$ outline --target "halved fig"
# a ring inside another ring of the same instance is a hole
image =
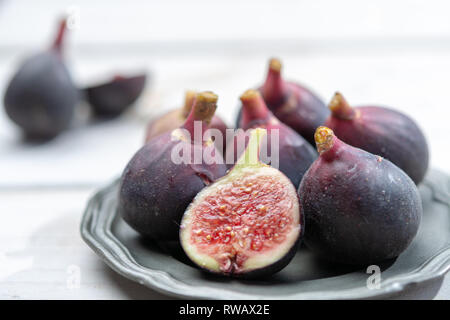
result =
[[[115,117],[120,115],[132,105],[139,97],[144,90],[147,78],[147,74],[139,74],[134,76],[129,76],[117,75],[111,80],[107,82],[86,88],[85,91],[87,100],[91,106],[93,111],[96,116],[105,117]]]
[[[258,157],[261,141],[266,135],[266,129],[258,128],[251,131],[247,149],[232,169],[226,175],[204,189],[197,195],[184,214],[181,224],[180,233],[181,244],[188,257],[201,268],[214,273],[237,277],[257,277],[270,275],[284,268],[294,256],[303,225],[301,221],[298,198],[294,186],[288,178],[278,170],[260,162]]]

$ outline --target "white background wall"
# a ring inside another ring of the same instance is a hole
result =
[[[338,1],[324,0],[307,1],[271,0],[239,0],[217,1],[204,0],[128,1],[47,0],[41,1],[19,1],[3,1],[0,34],[3,44],[10,45],[38,44],[47,37],[47,32],[53,25],[54,17],[71,7],[78,7],[81,15],[81,28],[74,37],[77,45],[121,44],[134,43],[139,44],[157,41],[167,42],[183,40],[248,40],[287,39],[324,41],[340,39],[366,40],[381,38],[407,38],[411,40],[427,37],[444,38],[450,36],[449,7],[448,0],[409,0],[391,1],[387,0],[371,1],[345,0]],[[34,37],[30,33],[30,29],[34,32]]]

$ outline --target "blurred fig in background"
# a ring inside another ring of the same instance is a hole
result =
[[[75,107],[79,100],[80,94],[73,82],[63,59],[63,44],[66,28],[66,18],[60,22],[58,33],[55,40],[51,47],[45,51],[33,55],[24,61],[12,78],[5,92],[4,99],[4,104],[7,115],[21,128],[28,139],[37,140],[44,140],[51,139],[70,126]]]
[[[108,117],[110,118],[117,117],[135,103],[144,90],[147,79],[147,74],[139,74],[134,76],[128,76],[117,75],[110,81],[89,87],[84,90],[86,99],[92,108],[94,115],[100,117]]]

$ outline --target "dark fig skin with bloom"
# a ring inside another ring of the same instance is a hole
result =
[[[278,130],[278,154],[279,158],[278,169],[288,177],[294,185],[297,190],[304,174],[317,157],[317,153],[313,147],[301,136],[292,129],[281,122],[269,111],[260,93],[255,90],[247,90],[240,98],[243,105],[241,121],[239,127],[245,130],[253,129],[258,127],[267,129],[267,139],[264,141],[262,149],[267,148],[267,156],[271,156],[271,141],[272,130]],[[237,134],[232,142],[234,147],[227,147],[227,150],[233,151],[234,163],[243,150],[238,150],[238,145],[237,141],[240,139],[245,139],[245,134],[241,132]],[[229,155],[227,153],[227,160]]]
[[[117,117],[135,103],[144,90],[147,79],[146,73],[133,76],[122,76],[118,75],[108,82],[86,88],[85,93],[87,101],[91,105],[94,115],[101,117]]]
[[[79,90],[75,87],[68,70],[63,60],[63,41],[66,29],[66,20],[62,20],[55,40],[51,48],[26,59],[11,80],[5,92],[4,99],[4,104],[7,115],[22,129],[27,139],[36,140],[48,140],[53,138],[70,126],[74,114],[74,110],[80,98]]]
[[[186,120],[189,114],[193,104],[197,92],[190,90],[188,90],[185,95],[185,99],[184,106],[180,108],[171,111],[152,121],[147,125],[145,141],[146,143],[155,137],[159,135],[173,130],[181,126]],[[223,137],[221,146],[217,142],[216,144],[217,149],[222,152],[226,146],[226,131],[228,128],[224,121],[218,116],[214,115],[210,122],[209,129],[215,129],[219,130]]]
[[[123,173],[120,187],[119,204],[119,211],[126,222],[133,228],[141,234],[157,241],[178,241],[179,223],[186,208],[200,190],[225,174],[227,169],[221,156],[210,139],[206,141],[194,141],[194,121],[201,121],[203,132],[208,128],[208,124],[216,109],[217,96],[209,91],[197,94],[192,111],[182,127],[161,135],[151,140],[140,149],[129,162]],[[194,164],[190,161],[179,163],[173,161],[172,156],[173,148],[188,147],[191,151],[191,160],[197,152],[216,156],[218,161],[208,165],[204,160],[199,164]],[[184,131],[179,129],[186,129],[190,137]]]
[[[332,130],[326,127],[318,127],[315,136],[320,156],[312,165],[305,175],[298,191],[302,210],[305,216],[305,244],[325,259],[344,264],[368,265],[397,257],[407,248],[417,233],[422,215],[421,199],[414,183],[404,172],[386,159],[346,144],[335,136]]]
[[[325,104],[317,95],[307,88],[300,84],[284,80],[281,73],[282,65],[279,60],[272,58],[269,63],[269,67],[266,79],[264,83],[259,89],[270,111],[282,122],[291,128],[303,137],[312,145],[314,145],[314,134],[315,130],[318,126],[323,125],[330,113]],[[241,115],[241,111],[236,122],[239,126]]]
[[[423,179],[427,171],[429,163],[429,155],[428,146],[424,135],[416,123],[410,118],[404,114],[388,108],[372,106],[351,107],[340,93],[337,92],[330,103],[329,107],[332,112],[325,125],[334,131],[337,136],[343,141],[353,146],[388,159],[407,173],[416,184],[419,184]]]

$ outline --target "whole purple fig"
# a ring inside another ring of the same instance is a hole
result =
[[[326,259],[340,263],[366,265],[377,263],[387,259],[395,258],[407,248],[417,233],[422,215],[421,198],[415,184],[403,171],[388,160],[360,149],[353,147],[338,139],[330,128],[320,127],[316,130],[315,137],[319,156],[304,176],[299,189],[300,207],[305,217],[305,242],[312,250]]]

